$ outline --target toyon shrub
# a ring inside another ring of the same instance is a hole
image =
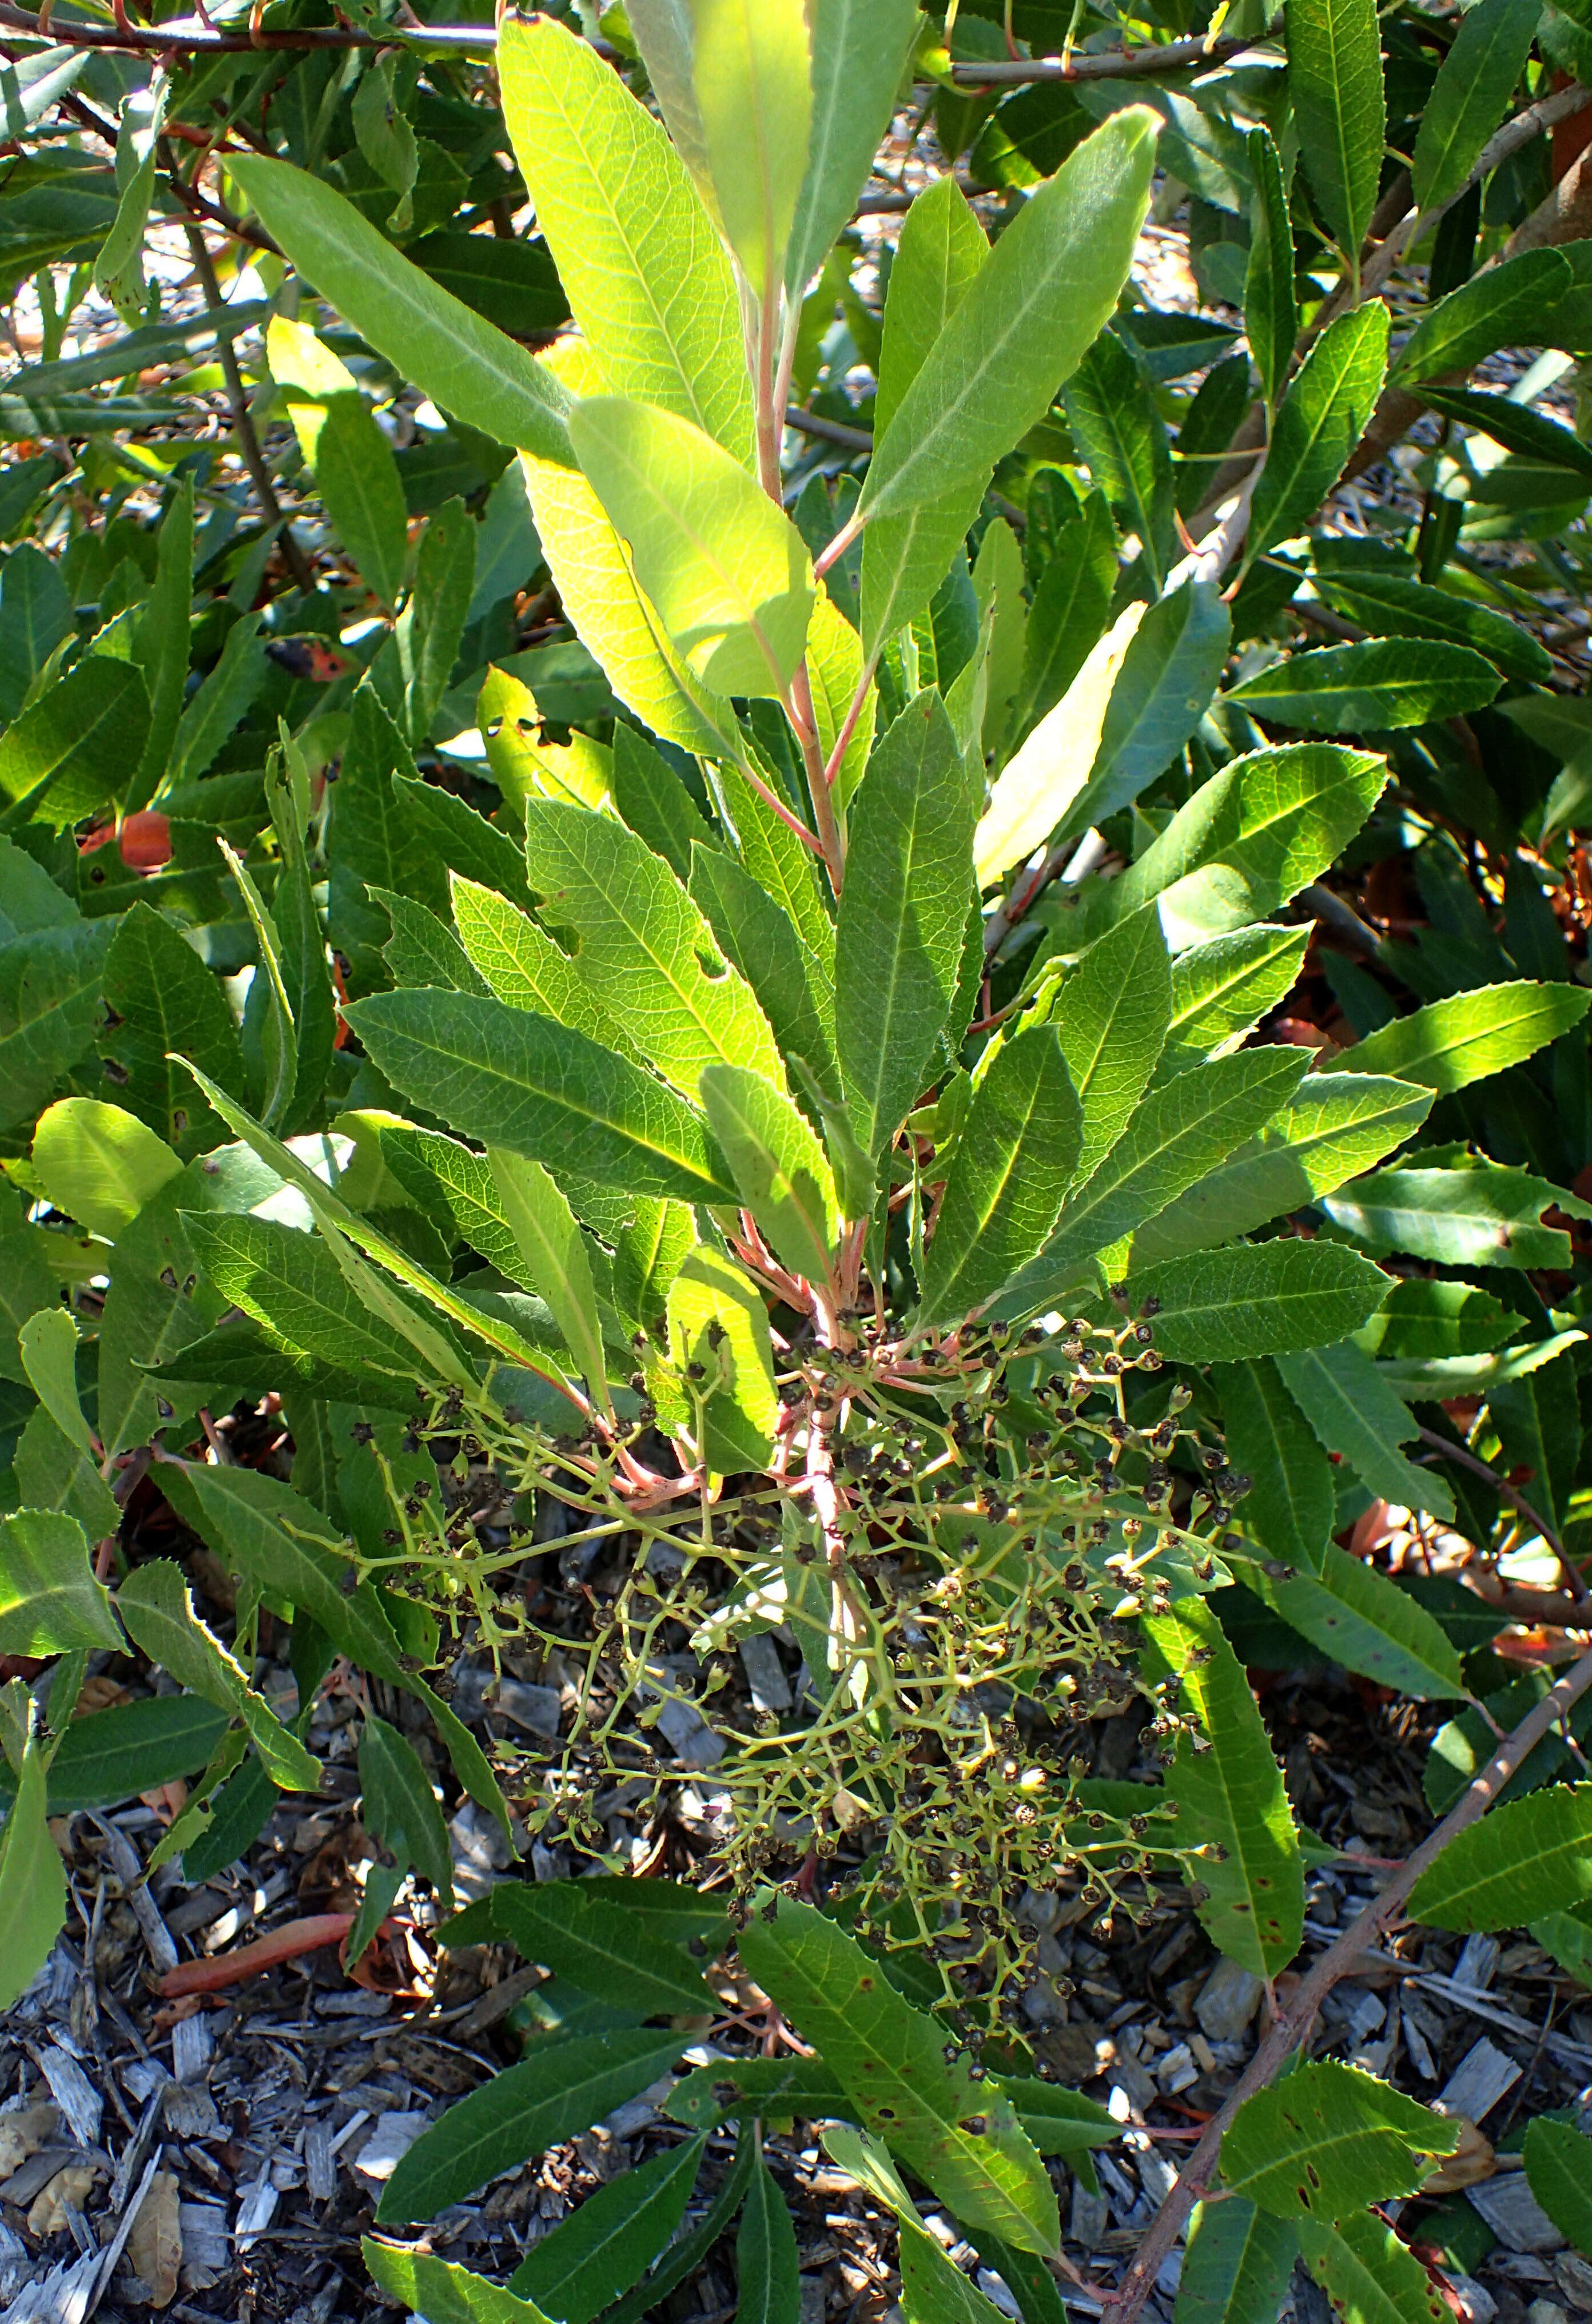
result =
[[[1569,1992],[1592,1984],[1592,1615],[1583,1434],[1592,1099],[1586,1025],[1585,446],[1560,386],[1592,338],[1592,242],[1578,240],[1582,30],[1572,11],[1482,0],[1458,20],[1348,0],[1137,14],[996,0],[646,0],[460,26],[280,0],[150,26],[11,9],[0,245],[23,364],[5,387],[0,641],[0,1290],[1,1999],[21,2005],[66,1923],[73,1818],[145,1794],[162,1806],[148,1863],[198,1884],[247,1853],[283,1795],[323,1791],[327,1688],[352,1698],[368,1863],[356,1911],[292,1926],[357,1970],[396,1919],[454,1949],[504,1945],[546,1972],[520,2055],[441,2113],[384,2182],[364,2253],[379,2292],[436,2324],[632,2324],[733,2246],[741,2319],[797,2324],[797,2230],[764,2137],[801,2121],[890,2226],[906,2324],[1057,2323],[1073,2292],[1128,2324],[1174,2282],[1177,2324],[1273,2324],[1300,2265],[1352,2324],[1440,2324],[1463,2298],[1419,2199],[1484,2174],[1478,2127],[1312,2045],[1327,1994],[1404,1931],[1524,1931]],[[1067,2003],[1044,1935],[1147,1930],[1188,1915],[1265,2006],[1244,2070],[1190,2124],[1132,2120],[1058,2080],[1034,2030]],[[1423,1766],[1426,1839],[1369,1867],[1301,1821],[1256,1691],[1293,1667],[1340,1674]],[[667,2135],[535,2243],[506,2285],[440,2257],[431,2221],[647,2092]],[[1098,2193],[1092,2150],[1183,2128],[1119,2282],[1092,2282],[1063,2252],[1056,2162]],[[1528,2114],[1523,2172],[1553,2237],[1592,2258],[1592,2150],[1573,2110]],[[479,1690],[511,1661],[547,1685],[536,1748],[491,1741]],[[447,1818],[463,1803],[511,1870],[460,1908]],[[1336,1864],[1378,1876],[1340,1930],[1307,1926],[1306,1880]],[[1100,1766],[1107,1719],[1139,1757]]]

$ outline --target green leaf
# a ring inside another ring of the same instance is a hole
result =
[[[24,1510],[0,1517],[0,1654],[43,1656],[79,1647],[123,1649],[105,1586],[93,1577],[88,1542],[77,1520],[61,1513]]]
[[[338,1651],[367,1673],[392,1681],[401,1680],[399,1645],[373,1586],[363,1582],[348,1594],[344,1587],[350,1573],[350,1546],[309,1503],[277,1480],[250,1468],[166,1462],[161,1467],[161,1487],[167,1497],[229,1567],[288,1600],[317,1622]]]
[[[66,1436],[41,1404],[30,1414],[16,1443],[14,1465],[17,1495],[23,1508],[62,1512],[77,1520],[90,1541],[98,1542],[118,1532],[122,1514],[101,1474],[96,1457]]]
[[[1301,2064],[1275,2085],[1254,2095],[1240,2107],[1222,2142],[1223,2183],[1277,2218],[1313,2221],[1339,2219],[1369,2202],[1413,2194],[1422,2182],[1429,2159],[1456,2152],[1459,2124],[1426,2109],[1375,2078],[1340,2063],[1323,2061]]]
[[[977,826],[974,847],[975,872],[982,890],[1031,855],[1063,821],[1070,824],[1094,766],[1117,681],[1145,611],[1137,603],[1127,607],[1108,632],[1093,641],[1061,698],[1032,731],[994,781],[989,804]]]
[[[1299,2250],[1297,2233],[1290,2223],[1272,2218],[1247,2200],[1237,2196],[1194,2209],[1176,2296],[1173,2324],[1250,2324],[1254,2318],[1272,2315],[1280,2310]]]
[[[252,154],[242,158],[235,180],[274,240],[319,292],[354,329],[441,407],[497,442],[522,447],[556,465],[572,466],[566,423],[572,400],[543,365],[421,272],[331,186],[287,163]]]
[[[1315,2219],[1301,2221],[1298,2231],[1302,2255],[1312,2274],[1326,2292],[1335,2312],[1348,2324],[1442,2324],[1451,2312],[1425,2266],[1376,2212],[1352,2213],[1329,2225]]]
[[[684,1425],[697,1443],[698,1455],[716,1475],[765,1468],[771,1456],[779,1412],[767,1311],[759,1290],[732,1261],[704,1243],[687,1250],[669,1286],[667,1303],[668,1344],[679,1373],[687,1379],[695,1368],[700,1399],[700,1424],[696,1397],[660,1381],[659,1409],[676,1426]]]
[[[428,2220],[501,2173],[583,2132],[667,2071],[686,2037],[649,2029],[617,2029],[605,2034],[561,2041],[492,2078],[459,2100],[409,2149],[395,2168],[378,2205],[377,2218],[383,2226]]]
[[[155,794],[157,805],[168,792],[204,777],[225,744],[253,704],[264,682],[267,669],[259,613],[246,613],[229,629],[218,659],[183,706],[171,748]]]
[[[18,1329],[18,1344],[23,1373],[54,1423],[79,1454],[94,1455],[97,1447],[80,1410],[76,1376],[78,1339],[75,1317],[62,1306],[54,1304],[30,1315]]]
[[[816,0],[812,14],[812,121],[805,170],[786,257],[785,284],[791,300],[797,300],[851,217],[895,109],[901,79],[918,23],[916,0]]]
[[[723,763],[716,770],[713,785],[721,819],[735,844],[744,869],[787,916],[807,948],[833,981],[835,931],[813,854],[796,834],[755,791],[736,766]]]
[[[823,2135],[825,2151],[877,2203],[895,2212],[898,2224],[898,2263],[901,2279],[901,2313],[906,2324],[991,2324],[1003,2312],[958,2269],[935,2237],[927,2232],[884,2147],[862,2131],[839,2123],[826,2126]],[[1042,2263],[1035,2262],[1039,2274],[1046,2274]]]
[[[260,1002],[258,1013],[245,1016],[245,1029],[253,1031],[253,1040],[244,1054],[251,1099],[269,1131],[282,1125],[296,1092],[298,1071],[298,1035],[286,988],[277,927],[249,872],[224,840],[222,851],[241,893],[260,959],[250,995]]]
[[[1561,1969],[1583,1986],[1592,1987],[1592,1919],[1584,1904],[1566,1913],[1551,1913],[1529,1924],[1530,1933]]]
[[[523,463],[538,535],[566,616],[606,676],[616,696],[655,734],[688,751],[713,756],[737,756],[742,745],[731,707],[704,688],[670,640],[660,616],[638,585],[628,551],[589,483],[578,469],[524,456]]]
[[[316,481],[332,523],[361,576],[385,606],[394,606],[402,587],[408,558],[407,515],[401,482],[392,451],[363,399],[357,393],[335,395],[327,401],[317,443]]]
[[[1092,478],[1105,493],[1123,533],[1136,536],[1153,596],[1158,597],[1164,583],[1173,544],[1173,479],[1170,443],[1144,363],[1118,333],[1107,329],[1085,352],[1065,389],[1063,398],[1069,429]]]
[[[455,872],[451,881],[456,924],[467,961],[494,997],[509,1006],[544,1016],[639,1062],[641,1054],[581,973],[574,961],[530,916],[494,890]]]
[[[18,1788],[0,1834],[0,2009],[8,2010],[24,1993],[49,1958],[67,1915],[65,1870],[46,1821],[45,1764],[39,1742],[31,1731],[24,1741]]]
[[[149,714],[143,678],[133,663],[90,652],[45,690],[8,728],[0,742],[0,798],[9,804],[4,817],[8,827],[32,821],[58,831],[98,810],[125,786],[129,767],[143,752]]]
[[[416,749],[426,742],[453,672],[474,589],[479,530],[460,498],[447,501],[429,520],[417,552],[414,584],[393,635],[403,683],[406,732]],[[433,786],[424,803],[433,819],[445,801],[451,805],[451,795]]]
[[[1211,1379],[1220,1397],[1229,1466],[1253,1480],[1240,1511],[1245,1532],[1268,1556],[1290,1566],[1320,1572],[1335,1524],[1335,1491],[1331,1464],[1275,1363],[1264,1360],[1214,1368]]]
[[[750,1069],[776,1085],[783,1085],[784,1070],[771,1030],[742,974],[720,958],[712,929],[667,862],[612,816],[548,800],[526,802],[526,862],[544,924],[566,943],[575,977],[591,993],[597,1022],[575,1019],[580,1029],[605,1038],[607,1020],[625,1027],[629,1047],[689,1098],[696,1097],[704,1068],[720,1061]]]
[[[1417,1882],[1408,1905],[1409,1916],[1431,1926],[1465,1932],[1514,1926],[1542,1914],[1572,1906],[1592,1895],[1592,1784],[1558,1786],[1496,1807],[1478,1823],[1459,1833]]]
[[[710,1990],[684,1951],[684,1941],[695,1932],[683,1923],[676,1949],[673,1932],[655,1927],[626,1881],[587,1879],[529,1883],[500,1882],[480,1901],[445,1926],[442,1940],[451,1946],[492,1941],[511,1943],[525,1960],[542,1963],[584,1992],[637,2015],[698,2015],[713,2006]]]
[[[1357,277],[1358,257],[1376,198],[1386,126],[1379,27],[1374,0],[1305,0],[1290,13],[1285,28],[1289,80],[1304,167],[1322,219]]]
[[[1375,300],[1330,323],[1306,355],[1277,411],[1267,456],[1254,494],[1245,548],[1246,568],[1268,548],[1302,530],[1330,493],[1360,440],[1382,389],[1387,364],[1388,311]],[[1309,0],[1317,14],[1327,15],[1338,8],[1369,13],[1369,0]]]
[[[1280,1240],[1175,1259],[1127,1277],[1127,1312],[1140,1313],[1146,1298],[1161,1303],[1155,1324],[1155,1345],[1172,1361],[1201,1363],[1282,1353],[1333,1342],[1357,1329],[1382,1303],[1389,1277],[1356,1253],[1329,1243]]]
[[[683,160],[609,64],[566,26],[544,15],[530,23],[504,23],[496,45],[509,132],[570,307],[610,395],[628,395],[695,424],[741,464],[750,461],[750,390],[741,353],[741,318],[728,260]]]
[[[810,1905],[782,1897],[772,1923],[757,1914],[741,1932],[741,1952],[748,1971],[824,2057],[872,2128],[969,2227],[987,2227],[1021,2249],[1054,2254],[1060,2241],[1054,2194],[1036,2151],[1019,2126],[1009,2100],[970,2079],[965,2061],[947,2062],[942,2053],[943,2028],[903,2000],[856,1942]]]
[[[16,717],[41,674],[73,627],[71,601],[56,562],[33,543],[21,542],[9,558],[0,592],[0,711],[9,723]]]
[[[1035,724],[1044,718],[1068,690],[1105,628],[1117,568],[1115,530],[1104,495],[1097,491],[1088,494],[1079,513],[1057,529],[1054,551],[1035,586],[1025,638],[1023,676],[1012,706],[1009,734],[1020,742]]]
[[[1246,332],[1265,402],[1275,410],[1286,379],[1299,330],[1293,226],[1280,159],[1268,129],[1259,126],[1247,132],[1247,149],[1255,190],[1251,211],[1251,235],[1244,298]]]
[[[429,2324],[550,2324],[545,2311],[531,2301],[419,2247],[399,2247],[365,2236],[361,2240],[362,2255],[373,2282],[393,2301],[427,2319]]]
[[[1532,1497],[1560,1526],[1567,1528],[1579,1462],[1582,1431],[1576,1364],[1569,1351],[1523,1377],[1494,1384],[1488,1394],[1488,1416],[1499,1437],[1502,1456],[1507,1469],[1532,1471]]]
[[[575,2210],[534,2245],[510,2281],[509,2289],[563,2324],[588,2324],[640,2278],[667,2247],[680,2225],[696,2181],[706,2135],[658,2153],[643,2164],[597,2188]]]
[[[630,1192],[712,1202],[736,1199],[733,1181],[713,1148],[703,1120],[670,1090],[633,1064],[566,1027],[480,996],[416,991],[371,996],[345,1012],[369,1053],[392,1084],[467,1136],[539,1160],[561,1176],[566,1170]]]
[[[414,1349],[403,1335],[370,1312],[325,1240],[259,1216],[186,1216],[183,1221],[189,1246],[207,1282],[223,1305],[238,1307],[262,1325],[275,1342],[358,1373],[367,1372],[401,1383],[403,1408],[410,1408],[418,1366]]]
[[[546,1302],[594,1399],[605,1409],[612,1409],[601,1324],[588,1252],[567,1198],[538,1161],[489,1148],[487,1157],[502,1210],[514,1237],[523,1268],[521,1278]]]
[[[1560,2231],[1583,2255],[1592,2256],[1592,2142],[1568,2124],[1539,2117],[1528,2125],[1523,2147],[1526,2172],[1532,2194]]]
[[[1386,764],[1381,758],[1332,744],[1304,743],[1258,752],[1230,762],[1196,791],[1166,827],[1088,910],[1116,919],[1158,898],[1164,932],[1174,953],[1265,918],[1320,873],[1359,828],[1387,780]]]
[[[429,1775],[410,1744],[397,1730],[367,1711],[361,1732],[358,1758],[364,1825],[398,1858],[400,1867],[410,1863],[432,1885],[445,1912],[453,1906],[451,1841]]]
[[[413,227],[413,194],[419,169],[419,150],[413,128],[403,109],[395,84],[399,56],[388,50],[369,60],[354,90],[350,112],[358,148],[373,172],[398,198],[384,223],[393,234],[406,234]]]
[[[322,1767],[302,1743],[281,1724],[240,1665],[197,1616],[182,1569],[167,1560],[155,1559],[140,1563],[120,1585],[116,1606],[128,1633],[145,1654],[188,1690],[244,1723],[273,1784],[283,1790],[314,1792],[319,1789]]]
[[[1390,730],[1459,715],[1486,706],[1498,690],[1499,676],[1482,655],[1464,646],[1434,641],[1396,638],[1323,648],[1292,655],[1233,687],[1226,697],[1260,718],[1295,728],[1332,733]]]
[[[746,980],[768,1019],[784,1058],[805,1063],[826,1086],[834,1087],[833,930],[826,926],[827,951],[823,958],[801,936],[787,910],[727,850],[694,841],[688,870],[689,894],[732,965]],[[779,1081],[754,1065],[761,1077]]]
[[[796,2231],[783,2192],[760,2157],[754,2163],[735,2245],[738,2292],[735,2324],[796,2324],[800,2312],[800,2281]]]
[[[1375,1172],[1343,1185],[1321,1204],[1334,1224],[1379,1256],[1395,1251],[1451,1266],[1502,1265],[1525,1268],[1564,1267],[1570,1258],[1568,1234],[1539,1223],[1541,1213],[1551,1204],[1575,1204],[1576,1198],[1524,1172],[1481,1162],[1459,1169],[1398,1167]]]
[[[1398,352],[1390,377],[1406,389],[1429,379],[1443,380],[1448,374],[1468,372],[1500,347],[1537,341],[1542,319],[1571,285],[1568,263],[1559,250],[1528,250],[1482,272],[1428,309]]]
[[[1315,585],[1330,605],[1376,635],[1435,639],[1474,649],[1509,676],[1546,683],[1552,667],[1545,650],[1522,624],[1487,607],[1413,580],[1350,567],[1346,573],[1318,575]]]
[[[194,538],[194,483],[185,476],[173,492],[158,529],[156,574],[135,633],[134,659],[143,676],[149,706],[149,726],[139,766],[124,796],[130,811],[145,806],[165,770],[179,721],[188,676]]]
[[[1329,1543],[1314,1571],[1277,1576],[1250,1561],[1232,1560],[1236,1575],[1275,1612],[1343,1668],[1419,1701],[1466,1698],[1468,1691],[1459,1654],[1434,1617],[1380,1572]]]
[[[653,2311],[681,2282],[695,2281],[718,2242],[726,2232],[742,2200],[752,2162],[752,2140],[743,2139],[739,2143],[732,2166],[698,2225],[675,2239],[646,2278],[613,2307],[607,2324],[634,2324]]]
[[[168,1144],[123,1106],[87,1098],[69,1098],[45,1111],[35,1130],[31,1160],[40,1184],[58,1210],[112,1242],[163,1184],[180,1171],[181,1164]]]
[[[1076,1160],[1076,1176],[1082,1184],[1114,1148],[1148,1086],[1166,1037],[1172,1004],[1172,973],[1157,912],[1149,906],[1118,923],[1090,946],[1063,987],[1053,1012],[1069,1071],[1083,1111],[1083,1140]]]
[[[957,987],[967,922],[974,803],[954,734],[939,696],[927,690],[909,704],[877,746],[852,806],[851,844],[836,933],[836,1042],[843,1088],[860,1143],[873,1157],[884,1149],[917,1096]]]
[[[785,1095],[747,1067],[722,1064],[709,1066],[702,1076],[702,1098],[710,1130],[728,1160],[741,1199],[764,1232],[776,1257],[796,1275],[821,1284],[827,1278],[839,1228],[839,1201],[828,1157],[803,1116]]]
[[[764,303],[781,278],[800,191],[806,177],[813,104],[809,27],[801,0],[691,0],[695,33],[694,87],[707,164],[724,229],[754,302]]]
[[[738,461],[687,420],[622,397],[592,397],[580,403],[569,422],[571,438],[583,471],[632,555],[636,577],[688,667],[719,695],[783,696],[803,655],[814,594],[810,558],[796,527]]]
[[[1334,1061],[1334,1071],[1390,1074],[1447,1094],[1519,1063],[1580,1022],[1592,1004],[1592,993],[1567,984],[1542,985],[1523,981],[1493,984],[1432,1003],[1379,1029]]]
[[[1468,1283],[1414,1277],[1394,1282],[1384,1307],[1357,1337],[1367,1354],[1386,1360],[1421,1362],[1485,1352],[1495,1348],[1523,1325],[1523,1319],[1486,1291]]]
[[[1079,1281],[1095,1253],[1108,1250],[1158,1213],[1265,1123],[1288,1098],[1301,1077],[1301,1060],[1282,1051],[1265,1048],[1197,1066],[1150,1093],[1090,1178],[1066,1198],[1049,1241],[1002,1296],[999,1310],[1014,1318],[1052,1305]]]
[[[1428,213],[1460,194],[1484,146],[1503,118],[1531,49],[1540,14],[1529,14],[1532,0],[1483,0],[1462,19],[1421,115],[1412,163],[1412,183],[1415,208]]]
[[[886,293],[874,416],[875,441],[880,438],[989,257],[989,244],[983,229],[952,178],[946,175],[916,196],[904,222]],[[873,521],[864,532],[860,583],[861,641],[865,654],[877,656],[886,638],[924,612],[943,580],[982,501],[986,475],[981,472],[913,507]]]
[[[626,722],[617,723],[609,777],[612,802],[623,823],[667,862],[682,881],[689,881],[694,841],[709,842],[702,808],[676,770]]]
[[[1155,1076],[1162,1079],[1207,1057],[1226,1053],[1254,1029],[1262,1016],[1282,1001],[1296,981],[1309,941],[1309,930],[1262,923],[1191,948],[1172,965],[1171,1019]]]
[[[1192,579],[1152,604],[1130,639],[1109,700],[1088,781],[1062,820],[1063,835],[1078,835],[1130,804],[1181,752],[1203,715],[1221,677],[1230,641],[1230,616],[1215,584]]]
[[[1053,1225],[1063,1194],[1074,1172],[1084,1131],[1083,1114],[1055,1028],[1041,1023],[1002,1045],[979,1082],[949,1171],[924,1273],[920,1321],[925,1324],[952,1323],[979,1307],[1041,1248]]]
[[[1282,1357],[1278,1367],[1327,1452],[1347,1459],[1374,1496],[1453,1521],[1452,1498],[1440,1478],[1413,1467],[1396,1448],[1419,1434],[1416,1420],[1372,1361],[1347,1338],[1335,1344]]]
[[[1208,1602],[1201,1598],[1176,1600],[1168,1615],[1144,1617],[1151,1676],[1171,1673],[1179,1682],[1183,1706],[1192,1714],[1209,1748],[1197,1754],[1187,1734],[1180,1734],[1165,1789],[1185,1831],[1200,1834],[1201,1846],[1188,1856],[1196,1877],[1209,1894],[1197,1908],[1200,1921],[1223,1954],[1269,1980],[1294,1957],[1302,1935],[1303,1884],[1299,1846],[1281,1774],[1242,1667]]]
[[[192,1775],[205,1766],[225,1732],[226,1720],[212,1706],[190,1696],[178,1694],[138,1700],[72,1720],[54,1745],[48,1778],[48,1812],[52,1816],[87,1808],[112,1806],[179,1777]],[[0,1769],[0,1792],[14,1788],[9,1768]]]
[[[1592,450],[1570,429],[1532,406],[1494,391],[1482,392],[1430,383],[1423,384],[1422,400],[1446,416],[1461,420],[1471,429],[1538,465],[1560,467],[1581,478],[1592,478]],[[1525,632],[1516,631],[1523,650],[1535,641]],[[1541,682],[1548,683],[1547,673],[1541,672]]]
[[[876,444],[858,514],[870,519],[900,512],[980,480],[1043,415],[1115,307],[1147,207],[1157,120],[1146,107],[1130,107],[1111,116],[1027,199],[951,318]]]

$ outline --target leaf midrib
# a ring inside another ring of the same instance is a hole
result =
[[[720,1196],[732,1195],[733,1190],[721,1187],[715,1177],[694,1160],[638,1132],[636,1129],[591,1107],[581,1104],[565,1092],[519,1080],[506,1069],[477,1055],[451,1047],[435,1034],[422,1036],[410,1031],[399,1034],[416,1047],[456,1067],[466,1069],[522,1098],[529,1097],[561,1108],[578,1120],[603,1129],[695,1177]],[[660,1084],[647,1095],[684,1106],[685,1101]]]

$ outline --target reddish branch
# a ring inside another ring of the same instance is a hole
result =
[[[164,1974],[159,1981],[161,1993],[169,1999],[221,1990],[310,1951],[342,1943],[354,1925],[354,1914],[344,1912],[308,1916],[290,1921],[272,1932],[231,1951],[212,1958],[182,1963]]]

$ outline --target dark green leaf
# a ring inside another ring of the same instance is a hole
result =
[[[1367,2203],[1413,2193],[1425,2174],[1428,2158],[1453,2153],[1459,2138],[1459,2124],[1428,2110],[1370,2075],[1326,2061],[1307,2063],[1244,2102],[1223,2140],[1223,2183],[1279,2218],[1333,2221]]]
[[[1486,271],[1430,309],[1400,348],[1391,374],[1397,384],[1408,387],[1429,379],[1441,380],[1449,373],[1467,372],[1502,346],[1539,343],[1542,320],[1572,281],[1567,261],[1554,249],[1528,250]]]
[[[511,1942],[527,1960],[541,1962],[584,1991],[642,2015],[690,2015],[711,2008],[713,1999],[700,1972],[654,1928],[640,1905],[632,1906],[630,1892],[641,1888],[641,1883],[606,1884],[600,1893],[588,1879],[538,1883],[498,1883],[486,1898],[444,1928],[444,1941],[453,1945],[492,1941]]]
[[[384,2226],[428,2219],[504,2172],[583,2132],[658,2079],[676,2058],[684,2037],[646,2030],[621,2030],[560,2042],[496,2075],[459,2100],[409,2149],[395,2168],[378,2206],[378,2218]]]
[[[1330,323],[1308,353],[1278,409],[1267,456],[1254,494],[1245,550],[1247,565],[1277,542],[1290,538],[1310,521],[1337,481],[1358,443],[1380,394],[1386,368],[1388,315],[1380,301],[1372,301]],[[1369,13],[1369,0],[1311,0],[1323,23],[1336,6]]]
[[[1278,662],[1231,689],[1226,699],[1241,705],[1258,718],[1293,728],[1329,733],[1373,732],[1417,725],[1486,707],[1498,690],[1499,676],[1481,654],[1464,646],[1427,640],[1399,638],[1307,650]]]
[[[662,2152],[603,2186],[535,2245],[510,2281],[510,2290],[562,2324],[586,2324],[631,2287],[669,2246],[682,2220],[700,2169],[705,2136]]]

